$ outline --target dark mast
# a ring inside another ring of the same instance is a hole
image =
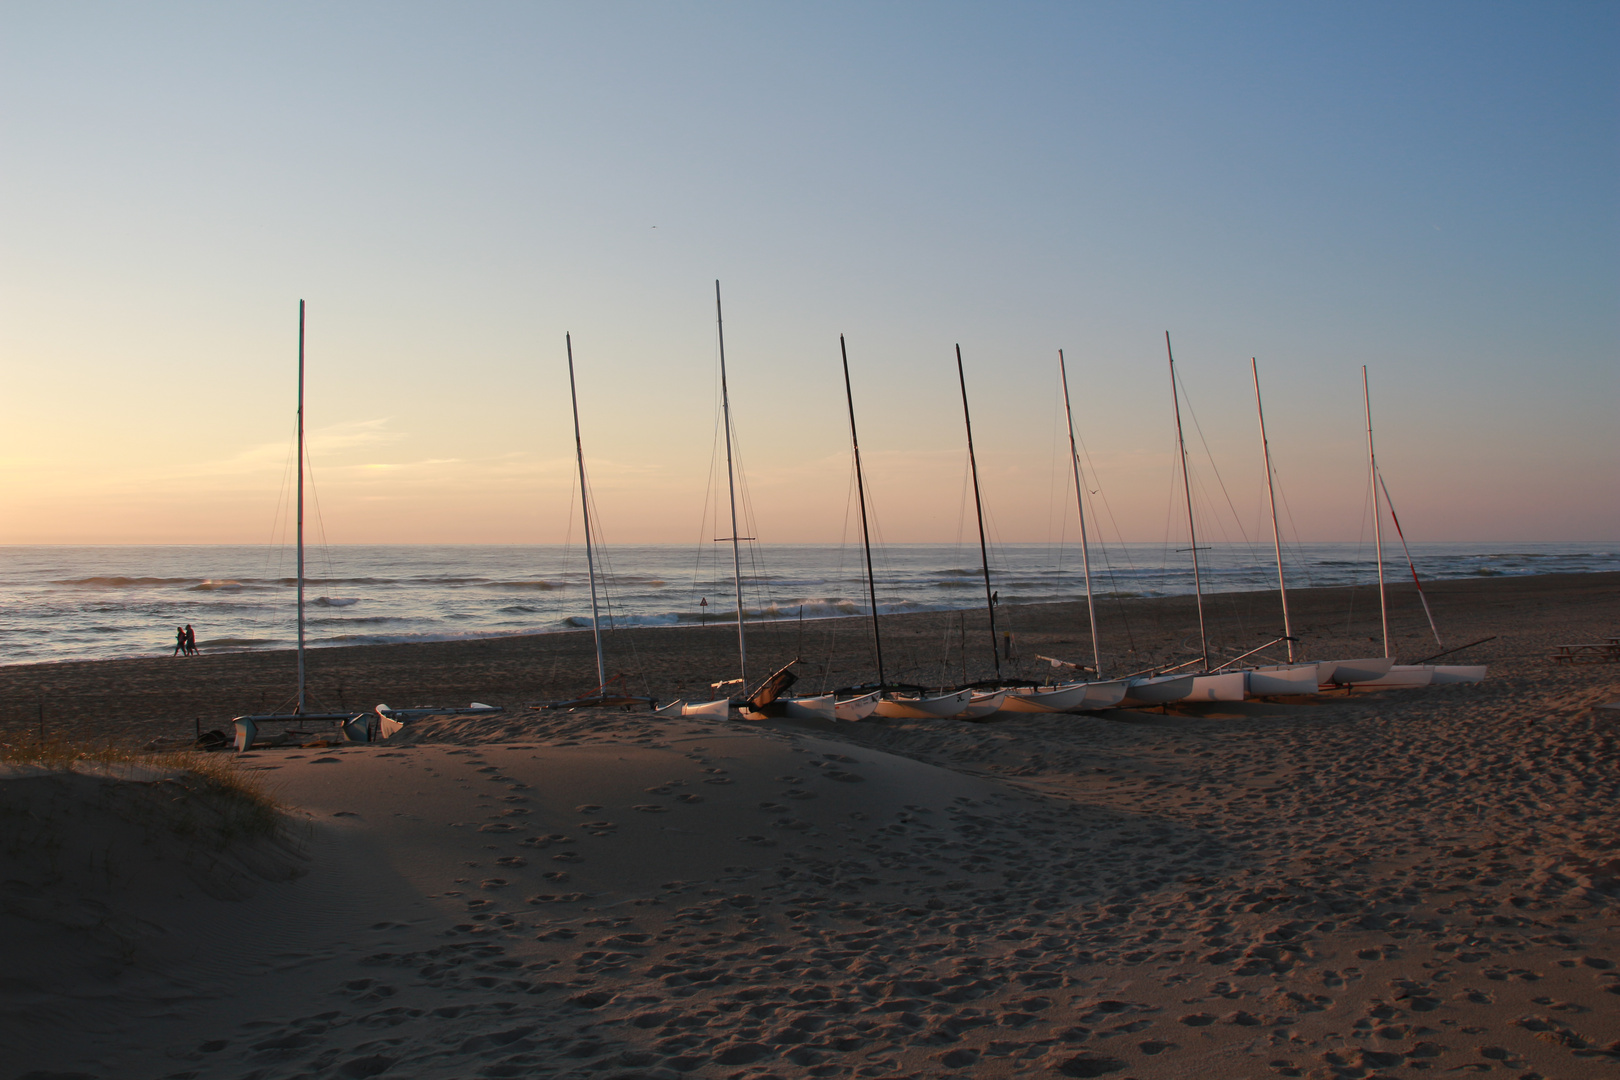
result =
[[[861,514],[862,535],[872,619],[872,629],[877,670],[879,691],[882,691],[885,681],[870,542],[862,465],[860,455],[845,341],[841,333],[840,345],[850,424],[853,452]]]
[[[982,565],[992,646],[992,655],[997,680],[1001,679],[1001,669],[995,622],[995,599],[991,587],[980,488],[977,473],[967,395],[959,343],[956,347],[956,355],[963,405],[980,543]]]

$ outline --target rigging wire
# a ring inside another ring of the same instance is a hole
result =
[[[291,511],[293,467],[297,454],[297,426],[295,417],[289,438],[282,471],[280,488],[272,518],[264,569],[263,573],[278,582],[283,578],[286,555],[287,532],[291,525]],[[269,562],[272,554],[275,558],[274,571],[270,569]]]

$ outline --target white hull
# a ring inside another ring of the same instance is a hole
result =
[[[1407,689],[1425,687],[1432,682],[1434,673],[1432,668],[1412,665],[1393,665],[1385,675],[1376,679],[1356,682],[1354,685],[1359,689]]]
[[[1184,699],[1193,689],[1194,675],[1175,676],[1171,675],[1129,680],[1121,702],[1125,707],[1166,704]]]
[[[813,697],[778,698],[776,704],[781,706],[785,717],[793,719],[833,721],[836,717],[835,695],[827,694]]]
[[[709,702],[697,703],[682,703],[681,712],[682,717],[718,720],[725,720],[729,718],[731,705],[730,697]]]
[[[834,714],[837,720],[857,722],[865,719],[873,713],[881,697],[880,691],[834,702]]]
[[[1247,671],[1248,695],[1258,697],[1315,694],[1319,692],[1320,680],[1319,663],[1259,668]]]
[[[1484,681],[1487,671],[1487,665],[1433,665],[1433,684],[1479,683]]]
[[[1089,688],[1084,682],[1061,686],[1040,688],[1017,688],[1009,691],[1001,707],[1007,711],[1039,713],[1065,712],[1081,708],[1087,696]]]
[[[1247,689],[1246,673],[1241,671],[1233,671],[1194,676],[1192,688],[1183,700],[1202,702],[1231,702],[1244,700]]]
[[[1120,704],[1128,692],[1128,683],[1123,680],[1113,680],[1111,681],[1086,684],[1087,694],[1080,708],[1084,711],[1093,711],[1113,708]]]
[[[1354,660],[1322,662],[1319,666],[1319,681],[1322,686],[1357,684],[1381,678],[1387,674],[1395,662],[1390,658],[1368,658]]]
[[[971,720],[981,719],[1000,711],[1009,693],[1006,689],[987,693],[972,695],[967,707],[956,715],[958,719]]]
[[[923,719],[939,719],[955,717],[969,707],[973,696],[969,689],[960,692],[933,697],[892,695],[879,701],[875,709],[877,715],[892,718]]]

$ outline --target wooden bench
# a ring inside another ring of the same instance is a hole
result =
[[[1620,636],[1614,636],[1603,642],[1569,644],[1556,646],[1551,658],[1553,662],[1567,664],[1590,662],[1599,663],[1620,660]]]

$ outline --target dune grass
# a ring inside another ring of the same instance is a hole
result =
[[[209,829],[224,843],[238,838],[279,836],[287,820],[283,808],[261,774],[246,769],[232,755],[185,750],[146,752],[74,740],[47,738],[42,740],[31,734],[16,734],[0,740],[0,764],[29,765],[64,772],[71,771],[77,761],[112,766],[137,765],[181,774],[165,783],[176,784],[218,816]],[[181,832],[198,823],[193,815],[178,815],[174,820]]]

